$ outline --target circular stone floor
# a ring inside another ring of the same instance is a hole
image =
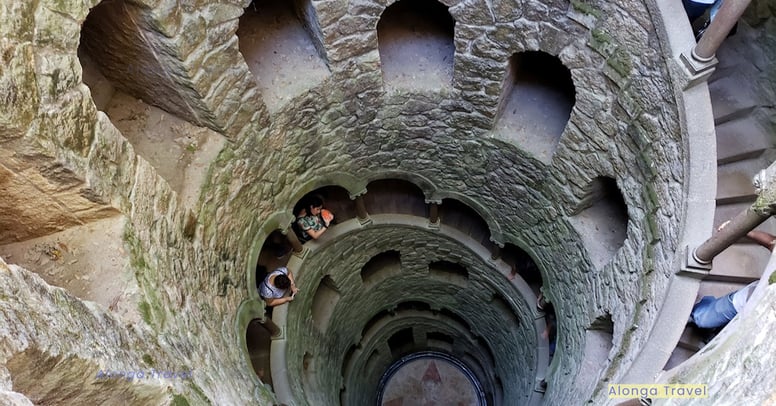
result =
[[[423,352],[409,355],[404,357],[390,366],[381,379],[378,391],[378,405],[383,406],[485,406],[486,402],[479,383],[472,373],[459,361],[445,354],[433,352]]]

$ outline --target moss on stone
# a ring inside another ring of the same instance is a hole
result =
[[[594,16],[594,17],[599,18],[602,16],[602,11],[588,4],[578,0],[571,0],[571,4],[573,8],[582,13]]]
[[[148,268],[148,266],[142,253],[143,251],[139,239],[137,238],[130,224],[125,227],[123,238],[129,249],[130,261],[130,265],[134,268],[136,272]]]
[[[183,396],[182,395],[174,394],[172,400],[170,404],[172,406],[189,406],[190,404],[187,399]]]
[[[139,303],[139,311],[143,320],[149,325],[152,325],[152,321],[151,310],[150,306],[147,301],[143,301]]]
[[[618,48],[614,53],[607,61],[607,65],[608,65],[617,72],[620,76],[625,77],[629,76],[633,68],[630,58],[626,52],[622,48]]]
[[[189,386],[195,394],[195,395],[199,397],[199,401],[200,400],[206,404],[210,404],[209,399],[198,385],[197,385],[193,383]]]

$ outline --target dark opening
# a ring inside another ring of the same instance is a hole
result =
[[[479,214],[479,213],[464,203],[454,199],[447,198],[443,200],[439,210],[441,221],[444,224],[453,227],[466,234],[481,244],[487,246],[491,246],[490,237],[490,232],[488,224]]]
[[[371,214],[375,214],[390,213],[414,215],[423,217],[427,216],[427,205],[425,202],[425,196],[420,188],[408,181],[393,179],[387,179],[385,180],[377,180],[368,184],[364,200],[367,210]]]
[[[379,254],[370,259],[361,269],[361,279],[365,285],[372,286],[388,278],[388,277],[398,275],[401,271],[401,257],[399,252],[391,250]]]
[[[262,382],[272,386],[271,368],[270,359],[271,333],[257,320],[252,320],[248,325],[246,336],[246,342],[253,369],[256,374]]]
[[[386,87],[403,87],[407,88],[435,90],[442,86],[448,86],[452,83],[453,63],[455,47],[453,41],[455,23],[444,4],[431,0],[401,0],[389,6],[383,13],[377,27],[379,50],[384,80]]]
[[[545,162],[549,162],[555,150],[561,135],[569,120],[571,111],[575,103],[575,89],[570,72],[557,57],[540,51],[527,51],[515,54],[510,58],[506,76],[503,83],[496,124],[495,131]]]
[[[413,328],[406,328],[396,332],[388,339],[388,343],[392,357],[397,358],[405,354],[413,349],[414,345]]]

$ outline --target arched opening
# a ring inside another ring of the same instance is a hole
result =
[[[608,177],[597,177],[587,185],[586,194],[581,200],[577,208],[577,214],[573,216],[571,220],[578,232],[585,246],[596,269],[600,269],[608,263],[624,243],[627,236],[628,216],[628,209],[622,194],[615,179]]]
[[[397,358],[409,352],[415,345],[414,337],[412,328],[404,328],[393,334],[387,341],[389,347],[393,358]]]
[[[593,321],[585,332],[585,341],[584,356],[580,370],[580,374],[577,379],[578,387],[583,388],[590,388],[598,381],[598,377],[604,370],[609,363],[609,355],[613,346],[613,335],[614,325],[610,314],[604,314]]]
[[[509,141],[530,153],[543,162],[549,163],[570,117],[576,95],[573,81],[570,72],[557,57],[540,51],[525,51],[513,55],[508,62],[507,72],[503,82],[494,131],[499,136]]]
[[[191,106],[190,96],[183,94],[156,50],[151,39],[162,34],[148,29],[144,10],[126,0],[108,0],[100,3],[90,11],[82,26],[78,54],[83,74],[83,81],[89,88],[96,107],[107,115],[111,122],[132,145],[135,152],[146,160],[180,197],[185,207],[194,207],[205,179],[207,168],[226,142],[225,137],[201,125],[198,115]]]
[[[253,74],[266,106],[271,113],[275,113],[295,97],[320,84],[330,75],[323,49],[319,26],[310,1],[254,0],[246,9],[240,21],[237,33],[240,49],[250,70]]]
[[[516,276],[520,276],[529,286],[536,296],[538,297],[541,292],[541,288],[543,284],[543,279],[539,268],[531,256],[518,246],[507,242],[502,250],[502,259],[513,268],[509,276],[510,280]]]
[[[425,202],[425,197],[421,189],[412,183],[404,180],[394,179],[386,179],[382,180],[375,180],[367,185],[367,192],[364,196],[364,200],[367,211],[371,214],[404,214],[425,217],[427,216],[427,205]]]
[[[256,288],[258,289],[259,285],[263,280],[267,273],[273,270],[287,265],[292,251],[292,247],[288,241],[288,237],[279,230],[275,229],[265,239],[260,251],[257,262]]]
[[[491,233],[487,222],[473,209],[464,203],[455,199],[445,198],[439,208],[439,212],[442,224],[450,226],[469,236],[484,246],[490,247],[494,244],[490,240]]]
[[[339,291],[335,283],[328,274],[321,279],[313,297],[312,314],[312,321],[315,328],[322,333],[325,333],[331,317],[338,301],[340,297]]]
[[[254,371],[261,381],[271,387],[272,383],[270,355],[270,350],[272,338],[272,334],[258,319],[254,319],[248,325],[246,333],[246,342],[251,363]]]
[[[360,273],[362,281],[367,289],[378,284],[382,281],[391,277],[398,276],[401,272],[401,254],[397,251],[391,250],[379,254],[370,259],[361,269]]]
[[[469,272],[465,267],[457,263],[446,261],[436,261],[429,264],[429,274],[431,278],[434,278],[445,282],[452,283],[461,287],[465,288],[469,286]]]
[[[387,7],[381,17],[377,27],[379,50],[385,88],[400,88],[418,90],[436,90],[442,87],[450,87],[452,83],[455,46],[453,40],[455,22],[444,5],[434,0],[400,0]]]
[[[339,223],[358,217],[354,200],[350,199],[350,194],[346,189],[340,186],[332,185],[319,188],[308,194],[309,195],[318,195],[323,201],[324,207],[331,211],[335,216],[335,221]]]
[[[293,214],[296,220],[292,224],[292,229],[302,243],[322,237],[328,229],[339,223],[356,217],[355,202],[350,199],[347,190],[339,186],[325,186],[317,189],[303,196],[293,207]],[[311,212],[317,207],[322,210],[318,213]]]

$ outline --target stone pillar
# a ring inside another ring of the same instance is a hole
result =
[[[299,240],[295,233],[289,227],[281,231],[287,238],[292,247],[294,253],[297,254],[301,253],[304,249],[302,244]]]
[[[693,51],[693,56],[702,61],[708,61],[712,59],[720,46],[731,30],[738,21],[750,3],[750,0],[725,0],[722,4],[714,19],[704,33]]]
[[[439,229],[440,226],[439,207],[443,202],[440,200],[434,200],[426,199],[425,201],[429,206],[429,222],[428,227],[434,229]]]
[[[714,19],[706,30],[696,46],[680,55],[680,59],[683,63],[690,76],[687,88],[690,87],[707,79],[713,72],[718,61],[715,57],[715,53],[732,28],[740,18],[749,4],[751,0],[725,0],[721,6]]]
[[[351,200],[354,200],[356,208],[357,216],[359,222],[362,226],[371,223],[372,221],[368,213],[363,199],[363,195],[368,191],[365,189],[361,191],[354,195],[349,196]]]
[[[271,337],[276,338],[274,337],[279,337],[282,331],[270,318],[265,315],[262,319],[259,319],[260,324],[270,333]]]
[[[755,202],[748,208],[730,220],[728,224],[692,252],[692,259],[703,265],[709,265],[714,257],[766,220],[776,212],[776,161],[766,169],[759,172],[753,179],[753,185],[758,196]]]
[[[502,247],[496,243],[494,242],[493,242],[490,249],[491,255],[491,260],[495,261],[499,259],[501,257],[502,251]]]

